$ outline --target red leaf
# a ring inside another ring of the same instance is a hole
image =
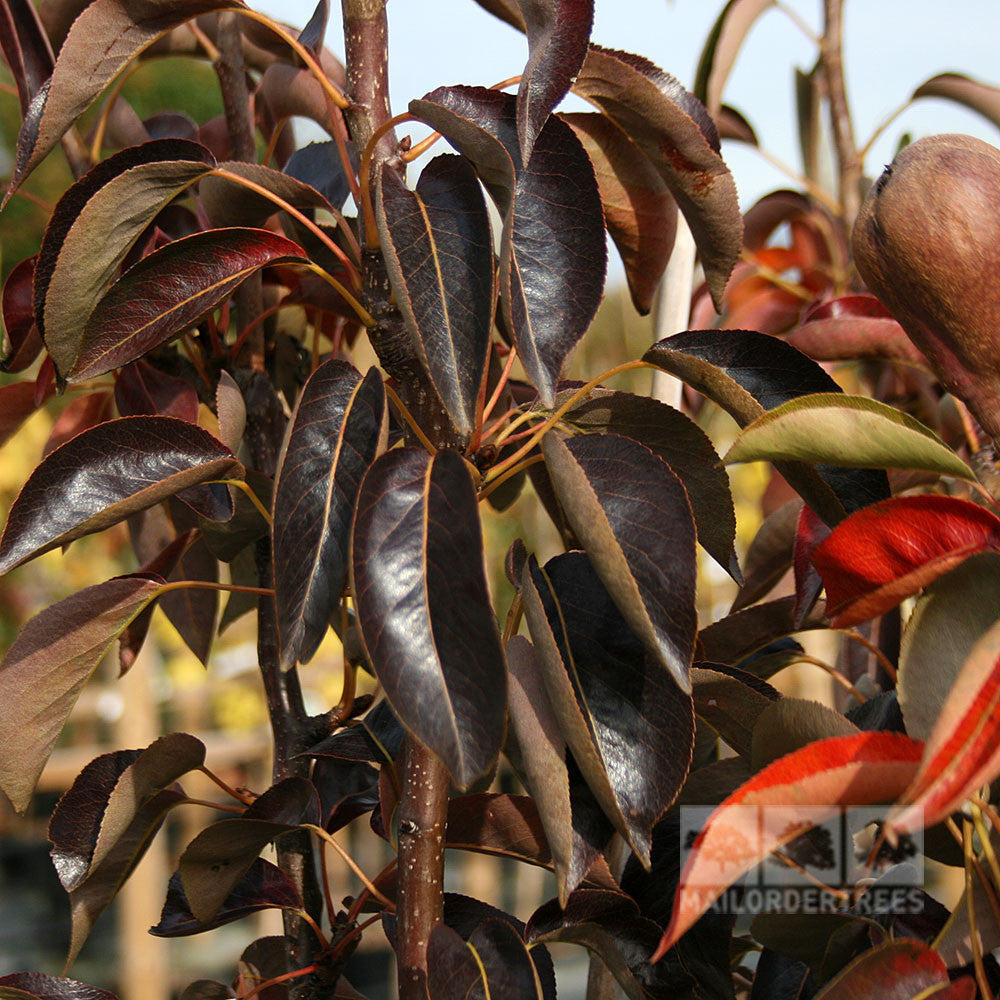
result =
[[[927,945],[915,939],[901,939],[866,951],[849,964],[841,973],[831,980],[818,996],[830,1000],[865,1000],[877,996],[882,1000],[909,1000],[916,997],[971,997],[967,985],[959,987],[953,992],[948,988],[949,980],[947,967],[939,954]]]
[[[659,960],[731,884],[769,854],[827,817],[836,815],[841,806],[881,803],[899,797],[917,773],[923,745],[903,735],[889,732],[865,732],[816,741],[771,763],[728,797],[710,816],[682,870],[670,921],[652,961]]]
[[[986,509],[970,501],[935,495],[894,498],[863,508],[842,521],[812,555],[813,564],[822,576],[827,595],[827,613],[836,628],[846,627],[875,618],[894,607],[973,554],[1000,548],[1000,519]]]
[[[961,669],[941,710],[927,743],[919,771],[903,797],[906,806],[888,821],[887,826],[899,832],[907,832],[939,823],[960,806],[964,799],[995,778],[1000,768],[1000,622],[976,642]]]

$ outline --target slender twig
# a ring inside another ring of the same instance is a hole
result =
[[[972,847],[972,825],[965,820],[962,830],[963,851],[965,860],[965,885],[968,921],[970,930],[970,942],[973,955],[973,961],[976,980],[983,1000],[994,1000],[994,995],[990,988],[983,963],[982,944],[979,934],[975,912],[974,885],[974,857]]]
[[[261,161],[264,165],[268,165],[276,154],[277,144],[286,125],[291,120],[291,116],[284,116],[277,121],[272,129],[264,155]]]
[[[233,788],[206,766],[202,766],[197,769],[205,775],[222,790],[238,801],[246,805],[252,804],[256,797],[239,791]]]
[[[369,893],[387,908],[391,910],[395,909],[395,904],[379,891],[350,855],[331,834],[321,827],[313,824],[303,824],[303,828],[312,832],[325,843],[333,847],[348,866],[362,882]]]
[[[839,199],[842,206],[841,224],[846,237],[849,238],[852,226],[860,208],[861,163],[853,133],[853,125],[847,102],[842,55],[842,24],[843,0],[824,0],[824,23],[820,49],[820,60],[823,70],[829,103],[839,170]]]
[[[508,353],[505,365],[497,384],[490,398],[484,407],[480,422],[480,427],[488,420],[496,406],[508,381],[515,361],[517,357],[517,352],[516,348],[512,348]]]
[[[838,684],[851,694],[858,702],[863,704],[867,700],[861,692],[845,677],[835,668],[829,664],[812,656],[802,655],[796,657],[794,662],[811,664],[821,668]]]
[[[392,387],[388,383],[384,383],[385,390],[390,400],[399,413],[409,426],[422,445],[432,457],[437,453],[437,449],[429,439]]]
[[[273,596],[273,589],[232,584],[218,583],[213,581],[191,580],[182,580],[169,582],[159,587],[158,596],[174,591],[184,589],[204,589],[236,593],[243,593],[261,596]]]
[[[317,921],[305,910],[300,909],[295,911],[297,915],[311,927],[322,949],[325,950],[329,948],[330,944],[329,940],[323,932]],[[328,912],[336,912],[332,910]]]
[[[205,52],[209,59],[213,62],[218,59],[220,54],[219,50],[212,41],[198,25],[196,21],[193,19],[187,22],[187,26]]]
[[[1000,893],[1000,865],[992,844],[991,835],[984,822],[980,795],[969,796],[972,804],[972,816],[974,825],[982,845],[983,854],[986,858],[992,875],[994,890]],[[1000,914],[998,914],[998,923],[1000,923]]]
[[[608,378],[626,371],[642,368],[650,368],[659,370],[657,366],[641,360],[623,363],[608,370],[588,382],[574,393],[556,410],[551,414],[526,443],[512,455],[489,470],[485,482],[488,483],[516,464],[530,452],[562,417],[570,409]]]
[[[801,187],[811,197],[822,204],[835,216],[840,216],[842,212],[842,207],[837,199],[831,196],[825,189],[797,171],[797,170],[763,147],[757,146],[750,146],[759,156]]]
[[[797,11],[779,0],[775,4],[776,8],[784,14],[805,36],[809,40],[818,46],[821,40],[809,24],[799,15]]]
[[[509,479],[519,474],[529,467],[544,461],[544,457],[540,455],[536,455],[531,457],[508,469],[501,475],[489,483],[479,494],[478,498],[481,502],[486,499],[499,487]]]
[[[315,963],[310,965],[291,971],[261,982],[252,990],[243,996],[241,1000],[250,1000],[268,988],[275,985],[316,972],[319,968]]]
[[[347,918],[348,922],[356,920],[367,902],[371,895],[366,888],[355,898],[348,911]],[[395,857],[374,877],[373,882],[377,883],[389,874],[398,865],[398,861]]]
[[[99,115],[94,128],[90,151],[91,158],[95,163],[100,159],[103,142],[111,114],[125,84],[133,73],[139,68],[140,63],[136,62],[129,65],[120,75],[110,90]]]
[[[330,250],[344,266],[350,276],[352,284],[358,290],[361,286],[360,277],[355,265],[336,242],[307,216],[279,196],[253,181],[220,167],[212,170],[209,174],[223,178],[244,187],[265,198],[300,222],[306,228]]]
[[[371,193],[371,167],[375,148],[381,137],[393,129],[396,125],[411,121],[419,121],[407,112],[391,117],[375,128],[367,142],[361,159],[359,171],[359,184],[362,201],[366,247],[370,250],[376,250],[380,245],[380,239],[375,219]]]
[[[220,811],[242,815],[244,814],[246,808],[228,804],[195,798],[185,797],[183,804],[198,805]]]
[[[479,444],[490,439],[495,434],[504,426],[506,422],[518,412],[519,407],[513,406],[498,418],[487,428],[483,429],[480,439]]]
[[[347,288],[318,264],[312,262],[303,265],[336,290],[353,310],[362,324],[369,329],[376,325],[376,321]]]
[[[841,633],[847,638],[859,643],[867,649],[879,660],[880,664],[895,686],[897,679],[897,673],[896,668],[880,648],[856,630],[852,629],[840,629]]]
[[[913,104],[912,98],[909,98],[888,114],[876,127],[867,141],[859,150],[859,155],[862,161],[864,160],[874,144],[878,139],[893,122]]]

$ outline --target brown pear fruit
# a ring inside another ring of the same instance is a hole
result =
[[[986,432],[1000,441],[1000,149],[967,135],[948,134],[924,138],[904,148],[872,187],[856,220],[852,240],[857,269],[872,292],[883,302],[927,359],[946,389],[965,402]]]

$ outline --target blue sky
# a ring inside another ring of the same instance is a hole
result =
[[[996,51],[1000,6],[989,0],[845,0],[845,54],[850,100],[859,140],[865,140],[877,123],[921,82],[940,71],[960,71],[989,83],[1000,83]],[[408,101],[438,86],[461,83],[489,85],[519,72],[527,56],[525,38],[468,0],[389,0],[391,88],[394,111],[403,111]],[[728,84],[723,99],[739,108],[754,126],[762,144],[783,161],[798,167],[792,84],[794,67],[809,69],[815,60],[815,46],[783,12],[771,9],[755,25]],[[704,39],[724,0],[598,0],[593,41],[643,54],[690,87]],[[925,98],[899,120],[874,148],[866,166],[873,175],[891,158],[899,135],[906,130],[918,135],[949,131],[968,132],[1000,145],[1000,132],[988,121],[950,102]],[[769,190],[786,184],[784,176],[747,148],[728,142],[722,152],[734,175],[744,208]],[[309,18],[314,0],[250,2],[299,27]],[[817,30],[821,21],[821,0],[788,0],[788,5]],[[333,1],[328,46],[340,55],[339,4]],[[413,128],[414,139],[424,134],[418,126]]]

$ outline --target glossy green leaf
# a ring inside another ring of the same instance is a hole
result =
[[[798,397],[815,393],[839,392],[839,386],[822,367],[780,339],[748,330],[708,330],[684,332],[657,342],[642,358],[683,380],[725,409],[743,428],[766,412]],[[780,463],[779,470],[800,495],[828,524],[836,524],[846,513],[891,496],[885,472],[825,466],[814,468],[800,464]]]
[[[586,435],[564,440],[550,433],[541,445],[552,483],[576,535],[581,539],[597,571],[631,628],[684,691],[690,691],[689,671],[696,628],[694,600],[696,565],[694,546],[696,534],[687,495],[679,480],[662,460],[637,442],[616,434]]]
[[[306,263],[305,250],[289,240],[264,230],[231,228],[210,230],[172,242],[143,258],[114,283],[89,314],[72,368],[64,373],[68,381],[86,380],[121,367],[176,336],[228,299],[242,282],[265,266],[280,263]]]
[[[441,450],[432,458],[419,449],[396,449],[378,458],[365,475],[359,494],[353,534],[352,587],[360,632],[371,664],[393,710],[405,727],[442,758],[459,788],[465,789],[493,767],[502,743],[506,714],[506,666],[482,566],[482,534],[472,476],[463,459],[455,451]]]
[[[142,577],[121,577],[79,591],[29,619],[0,663],[0,713],[0,786],[19,812],[27,808],[36,782],[83,687],[120,633],[158,595],[162,582]]]
[[[202,482],[243,477],[243,467],[219,441],[197,426],[173,418],[139,416],[109,421],[81,433],[48,456],[34,471],[12,505],[0,543],[0,574],[43,553],[109,526]]]
[[[425,367],[456,429],[467,442],[474,430],[476,406],[488,358],[493,312],[493,240],[485,202],[475,171],[462,156],[437,156],[422,172],[415,191],[410,191],[390,165],[382,166],[376,211],[387,267],[396,298]]]
[[[348,363],[332,359],[315,370],[302,390],[279,467],[274,504],[273,552],[278,630],[282,664],[286,669],[313,656],[325,634],[347,579],[351,521],[362,476],[386,443],[388,414],[380,373],[373,367],[364,378]]]
[[[870,398],[840,393],[820,393],[799,397],[769,411],[743,429],[725,457],[726,464],[763,460],[774,461],[799,461],[849,467],[918,469],[975,481],[974,472],[934,432],[900,410]]]

